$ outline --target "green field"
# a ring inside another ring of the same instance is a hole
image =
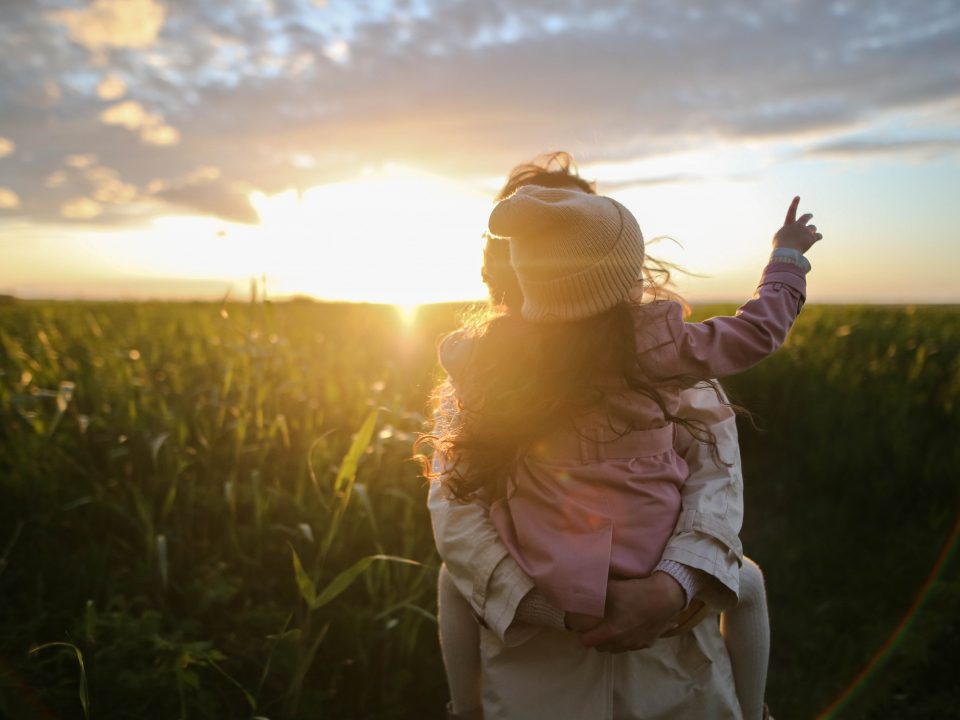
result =
[[[424,307],[410,326],[390,307],[303,303],[199,304],[27,303],[0,306],[0,718],[436,718],[446,694],[435,636],[435,555],[425,504],[425,487],[409,457],[412,435],[424,427],[427,395],[435,379],[434,344],[455,322],[457,307]],[[837,718],[955,718],[960,699],[955,667],[959,644],[960,560],[946,546],[960,509],[960,309],[943,307],[809,307],[805,309],[784,350],[753,370],[724,384],[755,415],[740,422],[748,497],[743,543],[767,574],[773,638],[768,700],[778,720],[813,718],[841,696],[874,657],[875,667],[836,710]],[[699,316],[731,308],[700,308]]]

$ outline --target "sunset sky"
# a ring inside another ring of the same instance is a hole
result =
[[[803,0],[530,1],[438,0],[12,0],[0,9],[0,292],[26,297],[214,298],[243,295],[251,277],[265,275],[270,293],[405,304],[481,297],[480,238],[494,192],[511,166],[548,150],[573,152],[585,176],[633,209],[646,236],[669,235],[680,242],[652,249],[704,276],[681,279],[680,290],[694,300],[746,298],[750,293],[790,199],[797,193],[826,238],[811,251],[810,301],[960,302],[960,239],[956,230],[960,188],[960,2],[953,0],[838,2]]]

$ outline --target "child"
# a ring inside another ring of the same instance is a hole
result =
[[[490,217],[490,231],[510,239],[511,258],[525,298],[521,315],[496,317],[477,333],[458,332],[445,341],[440,353],[460,403],[458,419],[439,441],[458,460],[445,469],[443,481],[457,498],[477,498],[490,503],[490,516],[503,542],[545,596],[566,612],[569,626],[584,630],[602,618],[608,576],[645,577],[654,569],[676,522],[680,504],[679,490],[688,472],[673,448],[674,424],[683,425],[703,441],[715,443],[696,423],[678,416],[678,391],[703,379],[736,373],[759,361],[779,346],[803,303],[806,250],[820,237],[807,216],[794,220],[798,198],[791,204],[786,223],[774,238],[774,254],[755,296],[732,317],[687,325],[676,302],[628,303],[644,260],[643,238],[633,216],[616,201],[575,191],[526,186],[499,204]],[[445,658],[460,656],[449,645],[469,647],[472,617],[455,618],[466,603],[448,595],[449,585],[441,582],[441,632]],[[471,675],[448,668],[456,707],[456,680]]]

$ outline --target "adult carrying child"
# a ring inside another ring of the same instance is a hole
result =
[[[552,604],[566,611],[567,626],[584,631],[603,617],[608,578],[647,577],[656,565],[677,522],[687,467],[673,445],[678,426],[716,450],[716,440],[707,427],[679,414],[679,393],[697,383],[742,371],[779,347],[804,301],[806,264],[802,254],[820,237],[806,215],[796,221],[796,198],[774,240],[774,252],[754,296],[732,317],[685,324],[678,302],[640,303],[637,282],[644,259],[643,237],[632,214],[614,200],[571,190],[527,186],[499,204],[490,217],[490,232],[510,240],[510,255],[525,299],[521,313],[499,315],[477,329],[458,332],[444,342],[440,355],[455,390],[458,412],[438,441],[449,456],[441,480],[455,497],[489,503],[491,520],[515,560]]]

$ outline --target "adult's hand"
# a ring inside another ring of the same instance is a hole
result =
[[[655,572],[648,579],[610,580],[608,586],[605,617],[599,625],[579,635],[582,643],[585,647],[593,647],[600,651],[617,653],[650,647],[672,624],[673,618],[685,607],[685,593],[679,583],[671,576],[663,572]]]

